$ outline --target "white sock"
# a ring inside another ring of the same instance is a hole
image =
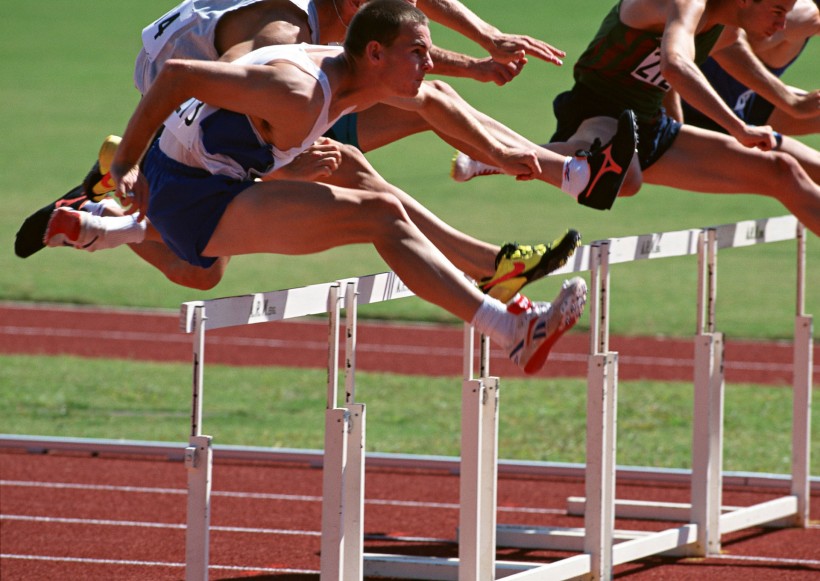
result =
[[[588,161],[584,158],[577,158],[574,156],[569,156],[565,158],[562,175],[563,174],[561,190],[567,193],[574,198],[577,199],[579,195],[588,184],[590,177],[590,170]]]
[[[137,222],[138,215],[128,215],[124,216],[112,216],[100,218],[104,233],[94,245],[95,250],[114,248],[124,244],[139,243],[143,242],[145,235],[147,225],[145,221],[141,222]]]
[[[501,169],[496,166],[490,165],[480,161],[474,159],[473,162],[477,171],[476,173],[483,175],[499,174],[503,173]]]
[[[513,343],[517,319],[516,315],[511,314],[507,309],[505,304],[489,296],[485,295],[484,300],[477,311],[471,323],[479,332],[489,337],[503,348],[506,349]]]
[[[82,210],[96,216],[102,216],[105,209],[108,205],[105,198],[98,202],[89,201],[82,206]]]

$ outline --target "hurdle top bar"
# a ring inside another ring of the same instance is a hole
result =
[[[197,307],[205,307],[208,329],[212,329],[277,321],[327,313],[331,287],[338,287],[338,300],[344,300],[349,282],[355,282],[358,294],[356,304],[362,305],[415,296],[393,271],[377,274],[296,288],[199,301],[186,302],[181,305],[180,330],[185,333],[194,333],[194,314]],[[798,221],[793,215],[745,221],[702,229],[693,229],[602,240],[579,248],[567,264],[552,273],[553,276],[590,270],[591,247],[605,243],[609,245],[609,264],[631,262],[639,260],[694,255],[698,254],[698,236],[706,230],[715,230],[718,249],[746,246],[797,239]]]
[[[329,312],[330,287],[338,287],[337,296],[338,300],[344,300],[348,287],[348,283],[355,283],[358,305],[362,305],[415,296],[393,271],[356,278],[349,278],[329,283],[324,283],[290,289],[258,293],[200,301],[184,302],[181,307],[180,320],[180,331],[191,334],[194,330],[194,312],[197,307],[205,307],[208,329],[212,329],[277,321]]]

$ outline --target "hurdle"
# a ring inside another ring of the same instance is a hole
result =
[[[714,227],[599,241],[579,249],[571,261],[553,275],[590,270],[590,347],[588,371],[586,498],[570,500],[570,512],[579,509],[585,520],[583,529],[498,526],[496,514],[498,455],[499,379],[489,374],[489,344],[483,336],[480,341],[478,377],[474,370],[475,337],[472,329],[466,325],[461,428],[459,547],[458,559],[364,554],[362,526],[365,407],[355,401],[356,306],[413,296],[393,272],[287,290],[184,303],[180,315],[181,331],[194,335],[191,434],[184,460],[188,475],[188,529],[186,533],[186,579],[207,579],[211,465],[211,436],[202,435],[202,407],[204,376],[204,336],[207,329],[271,322],[324,313],[329,315],[328,388],[325,428],[321,567],[322,579],[361,579],[363,575],[419,579],[487,580],[503,577],[523,579],[611,578],[613,566],[659,553],[712,554],[720,549],[720,535],[766,522],[805,527],[808,521],[810,416],[812,369],[812,318],[805,314],[805,234],[802,226],[791,216]],[[698,254],[699,259],[695,386],[696,392],[693,438],[692,504],[684,507],[618,502],[615,495],[618,354],[609,350],[609,307],[610,265],[618,263]],[[717,249],[798,239],[798,281],[795,332],[792,475],[791,495],[761,505],[735,510],[720,504],[723,402],[722,335],[715,330]],[[639,514],[677,514],[686,525],[657,533],[613,530],[616,516],[629,516],[624,510]],[[496,561],[496,546],[557,550],[581,553],[548,564]],[[339,312],[343,300],[346,312],[345,406],[338,406]]]
[[[183,303],[180,312],[180,330],[193,336],[193,365],[191,431],[184,457],[188,478],[186,543],[186,581],[207,581],[208,575],[212,464],[212,436],[202,434],[202,415],[204,390],[205,330],[278,321],[311,315],[328,314],[328,365],[324,452],[321,557],[321,579],[329,580],[362,579],[365,424],[365,406],[355,400],[355,363],[357,306],[406,297],[415,296],[393,272],[379,274],[286,290]],[[344,405],[339,405],[340,325],[340,309],[343,301],[346,313],[345,392]]]
[[[568,514],[584,515],[584,529],[563,529],[543,527],[499,526],[497,538],[500,546],[582,552],[577,555],[508,578],[513,579],[566,579],[582,575],[595,579],[612,579],[614,566],[658,554],[697,556],[718,555],[722,535],[762,524],[803,527],[808,523],[810,420],[812,368],[812,317],[805,313],[805,229],[791,216],[707,228],[594,242],[591,260],[590,311],[591,326],[588,377],[586,498],[569,498]],[[691,504],[654,503],[637,501],[621,502],[615,499],[618,353],[609,350],[609,324],[610,268],[611,264],[697,254],[698,258],[698,287],[695,353]],[[748,246],[797,239],[797,272],[794,342],[792,469],[791,494],[750,507],[726,507],[721,505],[723,432],[723,334],[716,331],[717,249]],[[680,521],[688,524],[655,533],[614,530],[615,517]]]

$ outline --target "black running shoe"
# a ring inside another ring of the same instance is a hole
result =
[[[89,201],[99,202],[109,193],[114,190],[115,186],[109,172],[111,164],[121,139],[114,135],[108,135],[104,140],[98,153],[97,159],[81,185],[74,188],[61,197],[30,215],[23,223],[17,233],[15,243],[15,254],[22,258],[27,258],[45,247],[43,241],[49,220],[55,209],[62,207],[69,207],[79,211]]]
[[[55,201],[43,207],[27,217],[16,234],[15,245],[15,254],[21,258],[27,258],[45,247],[43,239],[50,218],[55,209],[62,207],[68,207],[79,211],[89,200],[85,193],[83,186],[80,184]]]
[[[599,210],[610,210],[615,201],[626,174],[629,165],[637,147],[637,120],[633,111],[627,109],[621,115],[618,121],[617,131],[611,140],[601,148],[600,140],[596,139],[589,150],[580,150],[576,153],[576,157],[586,157],[590,166],[590,177],[588,185],[578,196],[578,203]]]

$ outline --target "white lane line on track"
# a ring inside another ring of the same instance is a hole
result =
[[[721,560],[738,560],[763,564],[772,563],[779,565],[795,565],[816,567],[820,567],[820,560],[812,559],[798,559],[771,557],[724,554],[709,556],[706,560],[713,558]]]
[[[191,339],[188,335],[144,332],[108,331],[86,331],[60,328],[5,326],[0,326],[0,335],[44,337],[61,337],[82,340],[92,340],[139,342],[191,343]],[[327,342],[208,336],[208,343],[212,345],[269,348],[287,348],[305,350],[327,350]],[[462,349],[441,347],[433,348],[421,346],[374,344],[359,343],[357,350],[363,353],[380,353],[442,357],[449,358],[462,355]],[[630,365],[672,367],[689,369],[694,366],[694,359],[664,357],[634,356],[620,354],[619,361],[623,364]],[[782,363],[724,361],[724,367],[728,369],[752,371],[789,372],[793,370],[792,364]],[[588,357],[584,354],[564,353],[557,352],[550,355],[551,360],[569,362],[586,362]],[[820,373],[820,365],[814,365],[813,373]],[[499,358],[504,354],[498,351]]]
[[[102,485],[74,483],[0,480],[0,486],[63,489],[114,492],[187,495],[187,489]],[[307,502],[322,502],[322,496],[298,495],[267,493],[220,491],[213,491],[211,496],[220,497],[228,497],[244,499]],[[459,503],[445,503],[383,499],[365,499],[365,504],[376,505],[459,510]],[[566,509],[498,506],[498,512],[545,514],[566,514]]]
[[[186,563],[124,560],[45,556],[46,555],[21,555],[2,553],[0,559],[10,559],[68,563],[95,564],[152,567],[184,568]],[[209,565],[209,570],[275,573],[302,574],[320,574],[318,570],[283,568],[257,567],[222,565]]]
[[[23,522],[30,522],[54,524],[71,524],[143,528],[152,528],[182,530],[186,530],[186,523],[163,523],[139,521],[124,521],[100,519],[69,518],[0,514],[0,520]],[[321,532],[315,531],[247,527],[232,527],[211,525],[210,531],[259,534],[301,536],[321,536]]]

